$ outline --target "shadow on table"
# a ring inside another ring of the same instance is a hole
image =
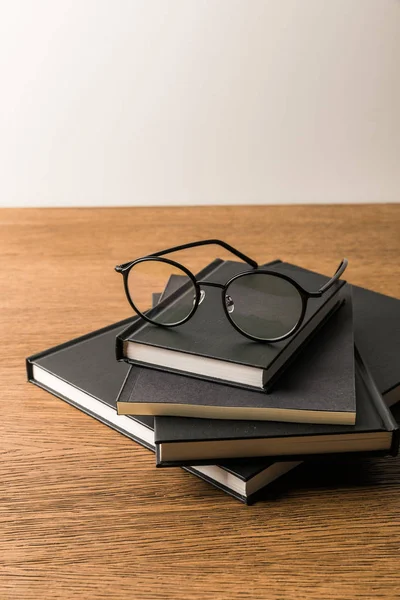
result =
[[[400,455],[396,457],[347,457],[324,457],[306,460],[303,464],[260,491],[257,500],[276,501],[288,495],[294,490],[323,490],[359,488],[384,485],[388,486],[398,484],[400,477]],[[400,406],[395,406],[392,411],[395,418],[400,424]]]

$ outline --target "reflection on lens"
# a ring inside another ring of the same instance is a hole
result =
[[[244,332],[254,337],[264,340],[272,340],[288,334],[297,324],[302,314],[302,299],[296,288],[290,283],[284,279],[273,275],[256,273],[237,278],[231,283],[226,291],[225,302],[230,319]]]
[[[144,260],[133,266],[128,274],[128,290],[132,301],[138,311],[143,314],[152,306],[152,293],[162,293],[157,306],[146,313],[147,318],[158,324],[165,325],[171,325],[179,323],[188,317],[195,306],[196,290],[191,278],[182,270],[166,262],[159,260]]]

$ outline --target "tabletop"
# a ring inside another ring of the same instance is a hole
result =
[[[26,382],[24,357],[131,315],[114,265],[166,247],[205,238],[223,238],[260,262],[280,258],[329,275],[343,256],[349,258],[347,281],[400,298],[400,205],[375,205],[269,206],[161,208],[4,209],[0,210],[0,396],[3,410],[0,421],[0,599],[128,599],[263,598],[307,600],[400,598],[399,560],[400,458],[368,459],[361,464],[340,463],[326,467],[307,464],[292,472],[272,494],[267,492],[262,500],[250,508],[181,469],[155,469],[152,453],[65,403]],[[195,272],[215,256],[216,250],[204,247],[192,251],[186,262]]]

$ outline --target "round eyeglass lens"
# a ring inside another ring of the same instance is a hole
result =
[[[284,279],[273,275],[258,273],[254,273],[237,278],[228,286],[225,296],[225,304],[230,318],[237,327],[249,335],[264,340],[273,340],[289,333],[297,324],[301,317],[303,305],[302,297],[296,288],[291,283]]]
[[[172,325],[180,323],[188,317],[194,309],[196,301],[196,288],[191,278],[182,270],[167,262],[159,260],[144,260],[135,264],[129,272],[127,282],[128,291],[132,302],[140,314],[146,313],[146,317],[156,324],[163,325]],[[157,305],[152,308],[153,293],[161,294]]]

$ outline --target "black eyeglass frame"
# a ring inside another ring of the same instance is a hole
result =
[[[312,292],[306,290],[292,278],[284,274],[268,269],[259,268],[258,263],[232,246],[221,240],[215,239],[208,239],[177,246],[151,254],[117,266],[115,270],[123,275],[124,288],[127,299],[134,311],[145,320],[157,326],[170,328],[180,326],[189,320],[196,311],[200,303],[201,293],[201,286],[220,288],[223,308],[227,319],[238,332],[247,338],[258,342],[273,343],[285,340],[294,334],[301,326],[304,320],[309,298],[319,298],[335,284],[348,266],[348,260],[344,258],[334,274],[319,290]],[[235,281],[243,277],[258,274],[264,274],[284,279],[296,289],[302,299],[302,310],[296,325],[288,332],[281,336],[267,339],[254,336],[241,329],[231,318],[225,300],[230,285]],[[192,283],[196,293],[192,309],[184,319],[172,324],[164,324],[154,321],[137,308],[130,295],[128,283],[129,273],[135,265],[149,261],[159,261],[170,265],[180,270],[188,276]],[[171,259],[163,258],[165,254],[201,246],[214,244],[221,246],[251,266],[255,270],[242,272],[232,277],[224,284],[205,281],[197,281],[192,272],[183,265]]]

